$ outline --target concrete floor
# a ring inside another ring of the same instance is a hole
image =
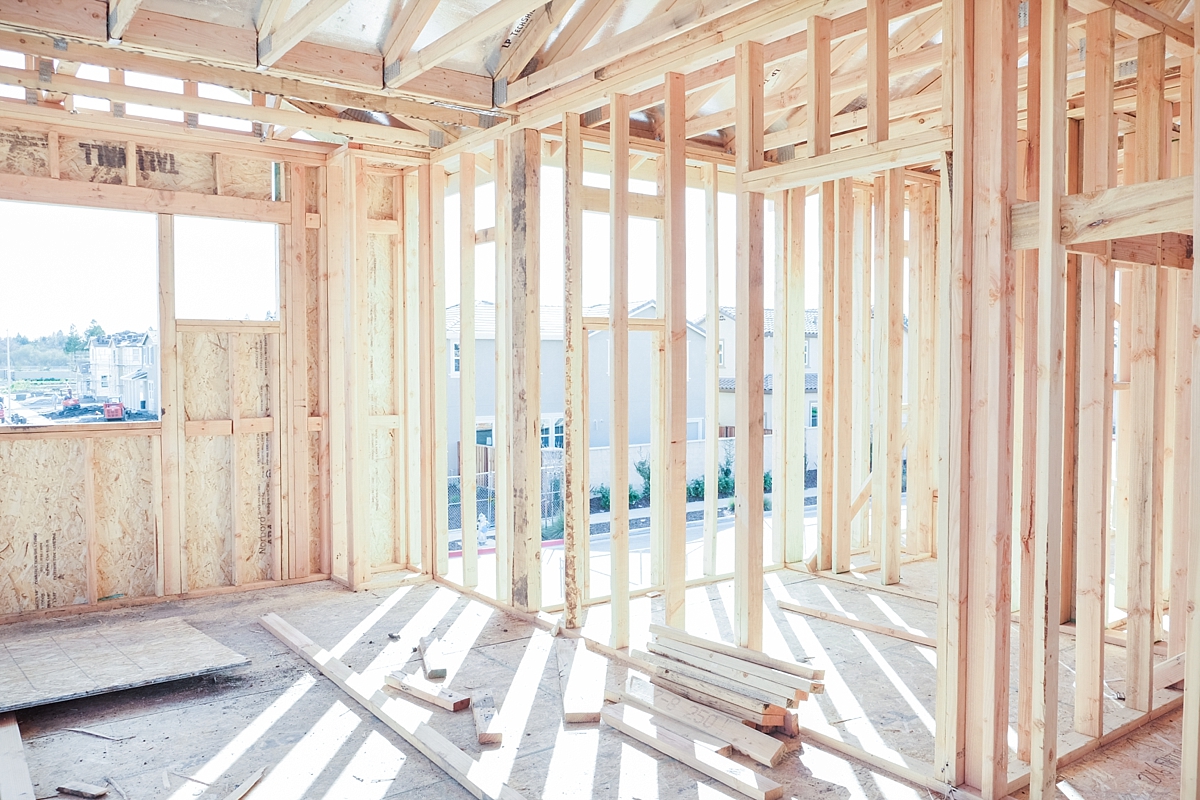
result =
[[[505,736],[502,746],[478,746],[470,713],[429,709],[429,723],[472,757],[508,776],[508,784],[527,798],[714,798],[740,795],[604,725],[563,724],[553,641],[549,634],[434,583],[353,594],[326,582],[33,622],[0,628],[2,639],[53,628],[110,624],[123,620],[177,616],[252,660],[249,666],[223,674],[17,712],[38,797],[54,796],[54,786],[71,779],[100,783],[111,777],[130,800],[220,797],[261,766],[268,772],[250,798],[467,798],[469,794],[340,690],[314,671],[256,623],[260,616],[272,610],[359,671],[376,678],[406,662],[419,637],[432,633],[475,643],[451,662],[447,685],[460,692],[492,688]],[[933,760],[934,654],[929,648],[779,611],[773,599],[783,598],[933,635],[935,604],[784,570],[766,575],[765,650],[780,657],[803,658],[826,670],[827,692],[802,705],[800,720],[878,753],[898,752],[930,764]],[[928,798],[930,793],[844,758],[798,742],[781,765],[769,770],[737,755],[736,759],[784,785],[787,797]],[[697,634],[731,640],[732,587],[727,583],[691,589],[688,594],[688,629]],[[1178,754],[1180,721],[1173,715],[1143,729],[1118,747],[1135,748],[1135,760],[1172,742]],[[662,599],[641,598],[632,602],[633,646],[642,647],[650,620],[662,621]],[[1093,768],[1112,747],[1073,767],[1081,797],[1110,797]],[[925,593],[934,564],[906,566],[906,585]],[[585,633],[606,640],[608,608],[590,609]],[[610,662],[606,685],[619,688],[628,673]],[[117,742],[66,730],[79,727],[121,739]],[[1154,773],[1160,784],[1170,784],[1170,775]],[[1166,792],[1121,797],[1166,797]]]

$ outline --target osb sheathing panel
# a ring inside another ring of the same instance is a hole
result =
[[[368,324],[368,375],[369,415],[396,415],[395,362],[395,344],[397,316],[395,308],[394,254],[393,237],[386,235],[369,235],[368,240],[367,267]]]
[[[7,174],[43,177],[50,177],[48,158],[48,138],[46,134],[3,129],[0,133],[0,170]]]
[[[273,200],[273,162],[233,157],[221,154],[215,157],[216,183],[222,196],[229,196],[260,200]]]
[[[236,549],[238,562],[237,575],[239,584],[272,579],[273,548],[274,542],[271,435],[264,433],[253,434],[240,434],[235,437],[237,481],[237,520]]]
[[[209,194],[215,194],[217,186],[212,156],[208,154],[138,145],[136,149],[136,185],[148,188]],[[62,136],[59,145],[59,168],[62,179],[97,183],[116,184],[125,183],[130,160],[128,156],[128,142]]]
[[[368,219],[395,219],[393,200],[393,176],[367,172],[366,176],[367,182],[368,208]]]
[[[232,469],[231,465],[232,437],[226,436],[186,437],[185,452],[185,514],[186,590],[191,591],[204,588],[233,584],[231,548],[232,530]]]
[[[234,367],[234,403],[240,416],[244,418],[259,418],[273,415],[270,405],[270,363],[268,345],[268,334],[239,333],[230,337]]]
[[[86,473],[86,442],[80,439],[49,439],[0,442],[0,615],[86,603],[88,593],[85,485]]]
[[[308,503],[308,516],[310,536],[310,569],[314,572],[321,572],[321,533],[323,529],[323,515],[322,511],[326,499],[320,476],[321,452],[320,454],[321,436],[320,432],[310,432],[307,440],[308,458],[308,480],[309,484]]]
[[[370,549],[372,567],[394,563],[394,540],[398,530],[395,508],[395,471],[396,467],[395,444],[395,431],[386,429],[375,429],[371,431],[370,492]]]
[[[157,563],[157,544],[153,481],[154,451],[152,437],[95,437],[93,441],[97,594],[99,598],[152,596],[156,593]]]
[[[187,420],[230,419],[230,384],[228,346],[228,333],[182,333],[180,347],[183,382],[184,407]]]

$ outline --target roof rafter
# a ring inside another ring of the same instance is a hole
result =
[[[260,37],[271,33],[277,29],[282,19],[286,17],[293,0],[261,0],[256,16],[256,28],[259,33]]]
[[[277,27],[274,31],[260,29],[258,43],[258,58],[260,65],[269,67],[300,42],[349,1],[347,0],[311,0],[304,7]]]
[[[107,18],[108,36],[110,40],[120,40],[125,32],[143,0],[108,0],[108,13]]]
[[[675,8],[650,18],[636,26],[581,51],[513,83],[508,88],[506,104],[510,105],[529,98],[543,91],[600,69],[613,61],[661,43],[730,12],[736,11],[752,4],[753,0],[693,0],[685,6]]]
[[[561,57],[572,55],[586,47],[608,18],[615,7],[617,0],[580,0],[576,12],[550,44],[544,48],[539,57],[539,64],[544,68],[554,63]]]
[[[439,0],[410,0],[402,9],[397,8],[397,15],[393,20],[385,39],[383,49],[384,62],[389,63],[407,58],[411,53],[416,42],[438,5]]]
[[[500,57],[494,76],[494,83],[507,85],[513,77],[519,75],[541,49],[553,31],[562,21],[570,9],[577,4],[574,0],[552,0],[532,13],[519,34],[506,40],[501,46]]]
[[[410,56],[384,64],[385,85],[392,88],[398,87],[459,54],[465,48],[505,27],[509,26],[529,12],[544,4],[546,0],[501,0]]]

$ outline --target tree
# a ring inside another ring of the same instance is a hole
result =
[[[95,319],[93,319],[84,334],[85,338],[89,340],[92,338],[105,335],[105,331],[98,323]]]
[[[80,354],[87,350],[87,343],[79,334],[75,325],[71,325],[69,333],[62,346],[63,351],[69,356],[73,365],[78,359]]]

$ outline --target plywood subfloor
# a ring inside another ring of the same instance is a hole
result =
[[[0,637],[0,713],[206,674],[246,664],[249,660],[178,619],[106,624],[95,618],[95,624],[81,629],[39,634]]]
[[[83,629],[118,619],[181,619],[251,659],[248,665],[228,672],[17,712],[38,796],[48,795],[65,778],[98,783],[111,776],[129,796],[174,800],[223,796],[250,773],[267,769],[258,792],[275,800],[470,798],[466,791],[257,624],[261,614],[275,611],[371,682],[380,682],[389,669],[413,669],[413,647],[427,634],[447,642],[448,688],[461,693],[491,689],[505,740],[501,745],[479,745],[470,712],[453,713],[411,701],[429,716],[426,722],[491,772],[498,772],[528,800],[631,800],[742,798],[739,794],[602,724],[565,724],[553,639],[548,633],[435,583],[352,593],[326,582],[165,603],[58,621],[32,621],[0,629],[0,638],[57,628]],[[875,752],[897,752],[929,763],[934,742],[929,728],[936,686],[932,654],[918,645],[780,611],[773,600],[786,595],[803,604],[847,612],[868,621],[933,632],[935,604],[784,570],[767,574],[764,643],[773,656],[804,658],[826,671],[827,689],[801,709],[806,721]],[[928,800],[932,793],[801,739],[774,770],[735,755],[734,759],[784,785],[786,797]],[[728,641],[732,635],[732,591],[728,583],[688,589],[688,630]],[[648,623],[663,621],[663,598],[640,598],[631,602],[633,645],[643,649]],[[1151,737],[1161,750],[1179,739],[1178,715],[1133,734]],[[600,605],[587,610],[588,629],[602,636],[609,609]],[[628,670],[610,662],[604,680],[610,690],[624,684]],[[1091,800],[1089,780],[1073,766],[1070,779]],[[120,739],[112,741],[70,731],[80,727]],[[1077,765],[1090,769],[1107,749]]]

